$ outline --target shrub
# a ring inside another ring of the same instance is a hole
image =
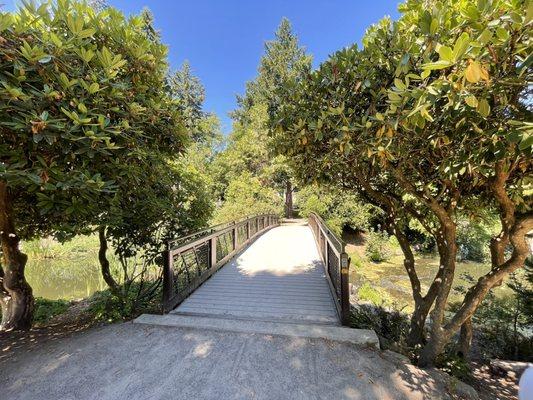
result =
[[[65,312],[70,306],[70,302],[65,300],[60,299],[56,300],[52,300],[41,298],[36,298],[35,305],[34,319],[34,323],[41,324],[45,324],[51,320],[52,318]]]
[[[365,253],[369,260],[376,262],[380,262],[387,261],[392,255],[392,248],[390,240],[388,235],[384,232],[378,232],[371,231],[367,234],[366,241],[366,248]]]
[[[385,305],[389,305],[390,301],[388,295],[384,292],[380,290],[375,288],[370,284],[368,282],[364,282],[362,286],[359,289],[357,294],[359,299],[363,301],[367,301],[377,306]]]
[[[460,380],[465,382],[469,382],[473,380],[472,371],[469,364],[467,360],[460,356],[456,355],[452,347],[448,347],[436,360],[436,367]]]
[[[282,199],[274,189],[264,186],[260,179],[245,171],[240,177],[236,178],[229,183],[225,193],[225,202],[216,211],[213,220],[214,223],[223,223],[243,218],[247,216],[268,213],[282,215],[283,211],[283,203]]]
[[[156,291],[149,296],[143,295],[142,291],[141,282],[134,282],[124,286],[120,289],[126,292],[120,297],[114,294],[109,290],[100,291],[95,293],[90,300],[91,305],[89,311],[97,321],[112,322],[118,322],[132,319],[143,313],[160,313],[162,288],[158,286]],[[148,284],[145,281],[144,285]]]
[[[482,358],[497,358],[521,361],[533,361],[533,337],[531,333],[531,304],[533,296],[532,285],[528,278],[529,265],[526,270],[512,276],[508,285],[513,292],[497,296],[492,289],[481,304],[473,318],[474,332],[473,353]],[[458,308],[460,304],[454,304],[450,307],[453,312]],[[465,288],[457,286],[456,291],[464,292]],[[474,281],[472,277],[463,276],[463,279]]]
[[[297,195],[297,203],[302,217],[306,217],[312,212],[321,216],[335,233],[340,236],[343,230],[348,227],[356,231],[366,230],[369,226],[369,222],[377,210],[369,204],[362,201],[353,193],[336,189],[315,185],[309,185],[302,188]]]
[[[365,305],[352,306],[349,318],[349,326],[353,328],[364,329],[373,329],[380,338],[382,347],[386,348],[390,348],[408,355],[407,349],[404,343],[409,327],[409,320],[408,315],[402,313],[398,310],[391,310],[381,306],[369,305]]]
[[[461,260],[468,260],[478,262],[483,262],[488,260],[490,256],[488,244],[491,237],[491,233],[485,225],[479,223],[467,222],[460,222],[458,227],[457,242],[459,251],[458,252],[458,258]]]

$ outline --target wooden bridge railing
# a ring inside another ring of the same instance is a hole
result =
[[[163,312],[169,312],[186,298],[239,251],[258,235],[278,224],[278,215],[265,214],[211,227],[205,230],[168,242],[165,257],[163,276]]]
[[[349,286],[349,268],[350,260],[345,251],[345,243],[335,235],[318,215],[311,213],[308,218],[309,225],[313,233],[320,255],[325,267],[327,279],[334,298],[337,311],[343,325],[347,325],[350,311]]]

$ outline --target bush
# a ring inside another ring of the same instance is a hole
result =
[[[134,282],[121,288],[123,295],[119,297],[115,295],[109,290],[97,292],[91,297],[89,311],[97,321],[110,322],[116,322],[129,320],[135,318],[143,313],[159,313],[161,310],[161,300],[162,296],[161,287],[150,296],[141,296],[142,288],[140,282]]]
[[[390,305],[391,303],[390,299],[386,292],[375,288],[370,284],[368,282],[364,282],[362,286],[359,289],[357,294],[359,299],[363,301],[367,301],[377,306]]]
[[[38,297],[35,301],[34,323],[43,325],[49,322],[52,318],[65,312],[66,312],[70,305],[70,302],[62,299],[56,300],[51,300]]]
[[[283,211],[283,201],[280,195],[274,189],[264,186],[260,180],[249,172],[245,172],[239,177],[229,182],[225,192],[225,201],[215,212],[213,223],[223,223],[243,218],[247,216],[268,213],[282,215]]]
[[[366,237],[366,248],[365,253],[369,260],[376,262],[380,262],[387,261],[392,255],[392,246],[388,235],[384,232],[378,232],[370,231]]]
[[[468,383],[473,380],[472,371],[469,364],[467,360],[455,354],[454,350],[450,347],[437,358],[435,363],[436,367],[460,380]]]
[[[350,327],[361,329],[373,329],[380,338],[382,348],[389,348],[402,353],[411,357],[405,345],[405,338],[408,332],[409,326],[409,319],[407,315],[397,310],[390,310],[381,306],[369,305],[360,305],[353,307],[351,309],[348,323]]]
[[[301,216],[305,218],[312,212],[321,216],[327,223],[334,233],[340,236],[344,229],[348,227],[356,231],[366,230],[369,226],[369,222],[372,217],[377,211],[370,205],[361,201],[357,196],[352,193],[346,191],[314,185],[309,185],[301,189],[297,194],[297,204]]]
[[[461,221],[458,225],[457,243],[458,247],[458,259],[463,260],[468,260],[478,262],[482,262],[487,261],[490,257],[489,248],[487,243],[490,243],[491,233],[487,227],[480,223],[469,222]]]
[[[531,333],[532,320],[531,311],[531,304],[533,296],[532,284],[529,280],[529,265],[526,270],[514,274],[507,284],[513,292],[497,296],[492,289],[487,295],[479,307],[473,318],[474,335],[472,352],[479,358],[491,359],[497,358],[520,361],[533,361],[533,337]],[[464,293],[466,288],[458,287],[453,289]],[[455,311],[460,304],[452,304],[451,310]],[[462,278],[473,281],[471,277],[465,276]]]

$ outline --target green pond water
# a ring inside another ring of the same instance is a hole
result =
[[[56,259],[33,260],[28,262],[27,269],[27,279],[33,289],[35,296],[51,299],[65,299],[69,300],[87,297],[97,291],[105,289],[106,285],[101,276],[98,267],[98,262],[90,257],[82,257],[58,260]]]
[[[98,242],[95,236],[76,238],[72,241],[62,245],[50,239],[44,239],[28,243],[23,243],[22,248],[28,255],[28,262],[26,268],[26,278],[32,287],[35,296],[51,299],[65,299],[69,300],[85,298],[97,291],[105,289],[106,285],[100,273],[98,259]]]
[[[360,262],[352,264],[351,268],[350,281],[357,291],[365,282],[382,293],[385,301],[394,302],[398,308],[405,307],[405,311],[413,309],[411,286],[403,265],[403,257],[394,255],[389,261],[378,263],[369,262],[354,251],[351,256]],[[472,262],[457,262],[453,288],[463,287],[468,288],[473,284],[464,275],[468,275],[476,281],[481,276],[487,273],[491,267],[487,264]],[[438,270],[439,264],[439,259],[436,255],[418,256],[416,260],[416,268],[424,294],[431,284]],[[459,291],[453,289],[449,301],[460,301],[463,297]],[[503,285],[495,290],[496,295],[503,296],[510,291]]]

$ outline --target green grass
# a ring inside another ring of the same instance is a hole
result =
[[[367,301],[371,302],[373,304],[383,306],[387,306],[391,305],[391,300],[387,293],[382,290],[378,288],[373,287],[369,282],[364,282],[358,291],[358,297],[360,300]]]

